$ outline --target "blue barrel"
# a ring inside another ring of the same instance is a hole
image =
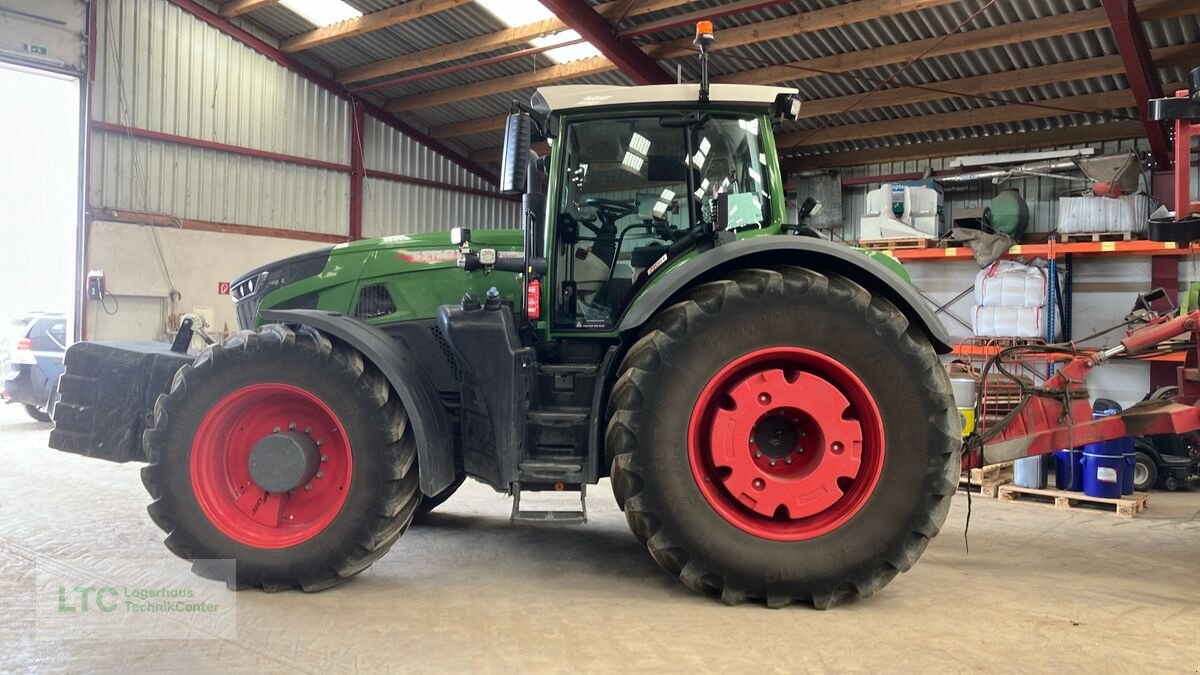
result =
[[[1110,440],[1104,443],[1105,449],[1102,454],[1109,456],[1120,456],[1122,460],[1118,475],[1121,494],[1128,495],[1133,493],[1134,467],[1136,463],[1136,455],[1133,436]],[[1121,412],[1120,404],[1110,399],[1099,398],[1093,404],[1093,419],[1115,415]],[[1108,472],[1103,472],[1106,476]]]
[[[1122,495],[1131,495],[1134,491],[1134,478],[1136,462],[1136,452],[1134,440],[1132,436],[1114,440],[1109,442],[1117,445],[1120,449],[1124,462],[1122,478]]]
[[[1125,462],[1120,446],[1106,442],[1085,444],[1083,454],[1083,481],[1084,493],[1091,497],[1116,499],[1122,495],[1122,478]]]
[[[1047,463],[1045,455],[1039,455],[1016,460],[1014,464],[1014,484],[1020,487],[1043,489],[1047,486]]]
[[[1083,465],[1082,448],[1058,450],[1054,453],[1055,467],[1055,487],[1060,490],[1077,491],[1083,491]]]

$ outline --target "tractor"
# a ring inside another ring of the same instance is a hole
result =
[[[799,112],[796,89],[709,83],[704,53],[712,35],[698,35],[704,74],[699,83],[632,87],[580,85],[544,87],[507,117],[500,178],[502,192],[521,195],[523,224],[516,230],[474,228],[352,242],[268,264],[231,283],[241,331],[193,353],[186,324],[175,344],[84,342],[67,351],[50,443],[57,449],[111,460],[142,462],[151,518],[166,534],[165,545],[200,574],[239,588],[322,590],[352,578],[384,555],[418,516],[445,501],[469,476],[513,497],[512,521],[542,523],[584,522],[586,487],[607,477],[632,531],[657,563],[689,587],[733,603],[753,601],[776,607],[799,601],[823,608],[877,591],[916,562],[945,519],[960,471],[961,422],[939,354],[950,350],[944,329],[893,259],[828,241],[788,219],[773,126]],[[579,510],[529,510],[538,491],[579,492]],[[546,157],[530,151],[534,138],[552,143]]]

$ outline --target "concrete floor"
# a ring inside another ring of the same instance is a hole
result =
[[[918,565],[875,597],[823,613],[797,606],[774,612],[755,605],[734,607],[694,594],[659,569],[628,531],[605,483],[591,491],[589,525],[554,529],[512,526],[506,521],[511,501],[471,482],[427,524],[410,530],[388,556],[354,581],[326,593],[236,593],[236,640],[100,640],[50,638],[34,619],[35,568],[86,558],[162,558],[159,530],[149,521],[137,469],[62,454],[46,449],[47,427],[29,421],[15,405],[0,408],[0,671],[126,672],[131,671],[332,672],[420,671],[424,672],[701,671],[891,671],[929,668],[939,671],[1200,672],[1200,491],[1153,494],[1150,510],[1133,520],[975,498],[968,556],[962,541],[967,498],[960,493],[943,531]],[[173,559],[156,563],[181,573],[187,564]],[[220,595],[228,593],[215,583],[196,580]]]

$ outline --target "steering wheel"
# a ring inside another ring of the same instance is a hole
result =
[[[608,224],[613,224],[621,218],[638,213],[638,206],[635,200],[617,200],[595,197],[585,199],[582,205],[591,207],[596,209],[602,221]]]

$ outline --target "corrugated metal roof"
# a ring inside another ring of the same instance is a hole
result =
[[[894,85],[953,87],[953,80],[1117,54],[1117,46],[1109,29],[1098,29],[926,58],[900,71],[903,64],[893,63],[854,71],[813,76],[801,70],[809,60],[945,36],[986,4],[986,0],[962,0],[944,5],[746,45],[717,49],[711,59],[712,74],[736,81],[737,73],[773,65],[796,64],[798,78],[791,82],[809,100],[858,95],[871,90],[879,81],[894,78]],[[495,32],[505,27],[482,7],[468,3],[409,22],[314,48],[303,54],[337,71]],[[843,115],[810,118],[785,127],[785,132],[827,125],[858,124],[1002,105],[1001,101],[1044,102],[1052,107],[1057,99],[1126,88],[1124,75],[1118,74],[993,93],[988,99],[939,97],[919,103],[853,110]],[[1033,120],[958,129],[931,129],[922,133],[809,146],[793,151],[801,155],[1077,125],[1133,115],[1132,109],[1100,114],[1066,113]],[[370,93],[367,97],[381,103],[434,91],[490,81],[554,65],[539,53],[386,87]],[[1102,0],[1001,0],[983,10],[964,30],[978,30],[1099,8]],[[426,125],[435,126],[504,114],[513,99],[526,99],[533,91],[526,89],[415,110],[400,117]],[[722,30],[846,4],[845,0],[796,0],[715,18],[718,41]],[[1200,42],[1200,19],[1195,15],[1143,22],[1148,44],[1152,49]],[[310,30],[303,20],[279,5],[252,12],[250,19],[275,36],[288,37]],[[728,3],[721,0],[701,0],[642,15],[624,17],[615,25],[618,31]],[[449,66],[476,61],[526,48],[516,45],[399,74],[437,73]],[[692,35],[686,24],[633,39],[643,47]],[[470,151],[499,145],[499,131],[455,138],[453,142]],[[699,77],[697,59],[689,56],[660,62],[669,73],[679,68],[686,80]],[[562,82],[632,84],[628,78],[616,70]],[[366,14],[402,4],[397,0],[347,0]],[[1164,82],[1181,80],[1187,68],[1175,65],[1162,70]],[[604,0],[587,0],[595,6]]]

